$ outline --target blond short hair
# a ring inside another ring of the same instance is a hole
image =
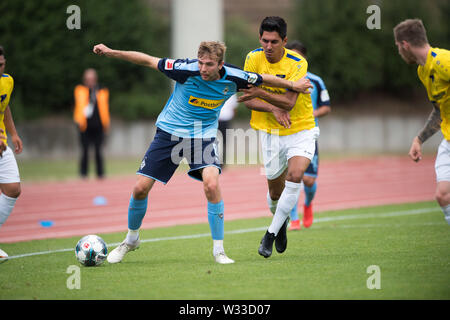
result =
[[[207,54],[212,58],[214,58],[220,63],[224,60],[224,56],[226,51],[226,47],[224,43],[219,41],[203,41],[202,43],[201,41],[198,51],[198,56],[199,58]]]
[[[393,28],[395,41],[398,42],[405,41],[416,47],[422,47],[428,43],[427,35],[426,34],[426,30],[421,19],[408,19],[401,22]]]

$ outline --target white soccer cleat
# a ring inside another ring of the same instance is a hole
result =
[[[107,261],[112,264],[121,262],[126,254],[131,251],[133,251],[139,247],[141,241],[137,240],[133,245],[128,244],[124,241],[117,247],[113,250],[110,253],[107,257]]]
[[[221,252],[214,256],[216,262],[220,264],[231,264],[235,262],[235,261],[227,257],[225,253],[223,252]]]
[[[9,258],[7,253],[0,249],[0,263],[3,262],[7,261],[8,259]]]

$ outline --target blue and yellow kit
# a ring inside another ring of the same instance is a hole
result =
[[[10,99],[14,86],[14,81],[12,77],[8,74],[3,74],[0,78],[0,127],[4,132],[5,137],[6,135],[6,131],[4,121],[5,111],[9,104]],[[7,139],[4,139],[5,143],[7,144]]]
[[[431,48],[428,53],[425,65],[423,66],[419,65],[417,72],[419,78],[425,87],[428,95],[429,100],[439,106],[442,121],[441,126],[441,130],[445,139],[450,142],[450,51],[443,49],[435,48]]]
[[[245,71],[261,74],[270,74],[292,81],[296,81],[306,76],[308,64],[306,60],[300,55],[292,50],[286,49],[281,60],[276,63],[269,63],[266,58],[262,47],[252,51],[247,55],[244,68]],[[291,128],[285,128],[277,122],[272,113],[266,112],[252,111],[250,124],[252,128],[270,133],[274,129],[279,130],[279,135],[289,135],[303,130],[315,128],[315,120],[313,114],[313,108],[311,98],[309,94],[305,94],[299,93],[297,100],[294,107],[290,112],[291,124]],[[281,94],[285,94],[288,89],[276,88],[263,85],[262,88],[270,93]]]

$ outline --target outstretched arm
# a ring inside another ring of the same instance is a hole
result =
[[[110,48],[103,44],[99,44],[93,47],[93,52],[99,55],[103,55],[114,58],[131,62],[137,64],[149,67],[157,70],[160,58],[154,57],[141,52],[133,51],[127,51],[115,50]]]

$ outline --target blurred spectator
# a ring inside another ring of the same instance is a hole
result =
[[[78,126],[80,133],[80,139],[82,151],[79,172],[81,177],[86,178],[88,174],[89,150],[90,145],[94,146],[95,151],[96,173],[98,178],[103,178],[104,174],[104,161],[102,151],[102,147],[104,140],[104,134],[108,132],[110,124],[109,103],[109,92],[107,88],[99,86],[97,73],[95,69],[88,69],[84,71],[83,80],[83,84],[77,85],[74,91],[75,106],[74,113],[74,120]]]

